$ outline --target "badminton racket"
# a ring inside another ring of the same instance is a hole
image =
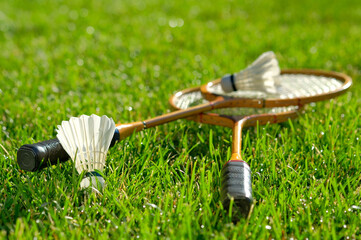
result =
[[[249,165],[241,158],[242,136],[242,129],[245,127],[283,122],[298,117],[299,106],[290,106],[288,107],[264,108],[260,109],[254,108],[227,108],[214,110],[211,112],[198,114],[187,118],[188,120],[192,120],[197,122],[227,127],[233,129],[233,139],[231,159],[225,163],[222,170],[221,182],[221,200],[225,209],[229,210],[231,203],[233,199],[232,212],[232,219],[237,220],[241,217],[247,217],[250,211],[253,202],[251,178],[251,171]],[[206,102],[202,96],[200,88],[192,88],[177,93],[170,98],[169,102],[173,109],[177,110],[186,109],[198,104]]]
[[[227,94],[218,89],[218,91],[213,91],[206,86],[220,86],[216,83],[222,80],[219,79],[206,85],[201,88],[202,93],[205,98],[210,101],[199,105],[173,112],[147,120],[131,123],[117,125],[111,145],[112,147],[118,141],[124,139],[135,132],[170,122],[178,119],[185,118],[215,109],[230,108],[267,108],[291,106],[302,106],[308,103],[329,99],[337,96],[343,93],[351,86],[352,82],[351,78],[344,74],[340,73],[312,70],[289,70],[283,71],[280,78],[274,77],[276,80],[268,79],[267,88],[263,88],[259,91],[255,88],[249,88],[245,91],[237,91],[239,95],[234,95],[235,92]],[[35,171],[47,166],[63,162],[69,159],[68,155],[62,147],[57,138],[34,144],[27,144],[20,147],[17,153],[17,160],[20,168],[29,171]],[[277,92],[282,90],[282,94]],[[299,83],[294,85],[293,82]]]

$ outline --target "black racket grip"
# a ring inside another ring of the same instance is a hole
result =
[[[225,209],[229,210],[230,204],[233,198],[232,213],[233,219],[238,219],[242,217],[246,218],[250,211],[253,201],[252,193],[251,172],[250,168],[246,162],[239,160],[229,160],[224,166],[222,171],[222,175],[221,200]]]
[[[57,138],[49,140],[33,144],[27,144],[20,147],[17,153],[17,160],[19,165],[21,169],[28,171],[36,171],[48,166],[56,164],[59,162],[63,162],[68,160],[69,156],[63,148]]]
[[[70,157],[63,148],[59,140],[57,138],[49,140],[33,144],[28,144],[21,146],[17,152],[17,161],[21,169],[28,171],[32,171],[33,172],[41,169],[58,163],[67,161]],[[109,147],[113,147],[118,140],[120,139],[119,130],[116,128],[113,138]]]

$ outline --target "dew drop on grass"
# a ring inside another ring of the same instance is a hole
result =
[[[79,66],[83,66],[84,64],[84,60],[82,59],[77,59],[77,65]]]
[[[265,228],[269,230],[273,228],[272,227],[268,225],[266,225]]]
[[[178,20],[178,27],[182,27],[184,24],[184,20],[180,18]]]
[[[133,67],[133,63],[130,61],[129,60],[126,64],[127,67],[129,68]]]
[[[204,227],[204,225],[201,225],[202,230]]]
[[[357,210],[361,210],[361,207],[354,205],[352,205],[351,208]]]
[[[176,20],[171,20],[169,21],[169,25],[172,29],[173,28],[177,27],[177,23]]]
[[[88,26],[86,29],[86,32],[90,35],[92,35],[93,34],[95,30],[92,26]]]
[[[82,8],[81,11],[81,16],[84,17],[88,16],[88,12],[89,12],[86,8]]]
[[[72,20],[76,20],[78,18],[78,14],[77,11],[73,10],[71,11],[70,11],[68,15],[69,15],[69,16]]]
[[[199,55],[197,55],[194,57],[195,61],[200,62],[202,59],[203,58]]]
[[[159,26],[163,26],[166,25],[167,20],[165,19],[167,18],[161,17],[158,19],[158,24]]]
[[[314,47],[311,47],[309,51],[311,54],[315,54],[317,51],[317,47],[313,46]]]

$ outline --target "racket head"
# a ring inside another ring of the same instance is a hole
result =
[[[282,70],[280,75],[273,79],[273,86],[271,86],[269,92],[259,91],[237,91],[229,93],[225,93],[221,87],[221,78],[201,86],[201,90],[203,97],[209,101],[220,101],[224,100],[226,105],[232,105],[236,107],[246,107],[250,106],[258,108],[263,108],[287,106],[302,106],[308,103],[330,99],[342,94],[350,88],[352,84],[352,79],[348,76],[342,73],[319,70],[303,69],[291,69],[287,70]]]
[[[264,108],[236,108],[232,107],[215,109],[209,112],[198,114],[188,117],[187,119],[202,123],[221,126],[231,128],[233,128],[235,123],[239,121],[244,121],[243,126],[249,126],[264,125],[270,123],[278,123],[287,121],[289,119],[293,119],[297,117],[301,109],[299,106],[286,106],[288,107]],[[186,109],[190,107],[209,102],[202,97],[201,87],[194,87],[196,88],[191,88],[180,91],[171,96],[169,100],[170,105],[173,110],[179,110]]]

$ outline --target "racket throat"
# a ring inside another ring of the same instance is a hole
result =
[[[239,161],[243,161],[243,160],[240,154],[238,153],[232,153],[230,161],[236,161],[234,160]]]
[[[145,127],[143,123],[144,122],[139,121],[139,122],[130,123],[126,124],[120,124],[116,125],[116,129],[118,129],[119,133],[119,140],[125,139],[125,138],[130,136],[131,135],[135,132],[137,132],[143,130]]]

